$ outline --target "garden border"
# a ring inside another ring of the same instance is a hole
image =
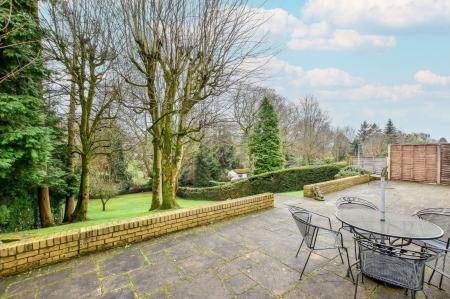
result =
[[[144,240],[153,238],[168,233],[216,222],[228,218],[269,208],[274,207],[274,196],[271,192],[221,202],[201,207],[164,212],[156,215],[148,216],[107,224],[98,225],[46,236],[9,243],[0,244],[0,277],[6,276],[26,271],[46,265],[73,258],[77,256]]]
[[[319,187],[320,191],[324,194],[343,190],[351,187],[357,185],[370,182],[371,178],[370,175],[360,175],[338,179],[307,185],[304,186],[304,197],[314,198],[314,192],[313,188],[316,186]]]

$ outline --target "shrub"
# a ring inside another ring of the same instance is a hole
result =
[[[0,225],[4,225],[8,224],[10,217],[10,213],[6,205],[0,205]]]
[[[207,183],[209,183],[209,186],[219,186],[227,184],[227,182],[217,181],[213,180],[211,180]]]
[[[304,185],[330,180],[332,180],[342,167],[346,167],[344,162],[320,166],[308,166],[292,168],[265,173],[253,176],[249,178],[236,181],[219,186],[203,188],[179,188],[178,195],[183,198],[199,198],[213,200],[223,200],[231,198],[237,198],[267,192],[282,192],[302,190]]]
[[[370,172],[361,168],[357,166],[347,166],[343,168],[335,175],[335,177],[336,179],[348,177],[353,176],[371,174]]]

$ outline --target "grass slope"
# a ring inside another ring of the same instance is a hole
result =
[[[110,200],[106,206],[106,211],[102,212],[102,205],[100,200],[90,200],[88,208],[88,221],[69,224],[40,229],[0,234],[0,240],[22,239],[29,237],[44,236],[49,234],[87,227],[92,225],[110,223],[115,221],[155,214],[162,211],[148,211],[151,203],[151,198],[152,196],[150,192],[145,192],[143,193],[129,194],[116,197]],[[217,203],[217,201],[182,199],[178,198],[177,202],[181,208],[188,208],[202,206],[212,203]]]

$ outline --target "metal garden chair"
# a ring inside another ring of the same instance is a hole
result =
[[[336,208],[339,209],[365,209],[365,208],[374,210],[378,210],[378,207],[374,204],[364,199],[358,197],[348,196],[345,196],[338,198],[336,202]],[[341,229],[345,230],[349,232],[353,233],[352,228],[346,224],[342,223]],[[354,243],[355,253],[355,258],[357,254],[356,251],[356,242]],[[365,237],[369,238],[374,236],[368,235]]]
[[[406,289],[411,291],[411,298],[415,298],[416,291],[423,291],[424,273],[426,262],[432,255],[426,252],[420,252],[409,250],[402,248],[383,244],[367,239],[360,235],[355,235],[355,239],[358,243],[359,255],[358,259],[360,272],[357,274],[355,287],[354,298],[356,298],[357,293],[359,276],[361,275],[363,283],[363,277],[365,276]]]
[[[347,248],[343,244],[343,238],[341,233],[332,229],[330,218],[307,210],[302,208],[290,206],[289,210],[303,238],[297,252],[296,256],[297,258],[303,244],[306,244],[307,248],[310,250],[303,268],[299,279],[301,279],[309,260],[310,256],[313,251],[317,251],[329,249],[337,249],[342,262],[344,265],[341,249],[345,251],[347,262],[350,266],[350,262]],[[316,223],[316,218],[320,218],[327,223],[327,228]],[[349,271],[353,282],[354,279],[353,274],[349,267]]]
[[[356,197],[348,196],[343,196],[345,197],[340,197],[336,202],[336,208],[339,209],[363,209],[365,208],[374,210],[378,210],[378,207],[372,203],[364,199]],[[352,231],[351,227],[342,223],[341,229],[343,229],[347,231],[352,232]]]
[[[443,277],[449,278],[450,274],[445,272],[446,256],[450,249],[450,208],[428,208],[419,211],[415,214],[420,218],[433,223],[437,225],[443,229],[444,235],[439,239],[430,240],[414,241],[415,244],[420,246],[425,249],[437,253],[435,257],[435,261],[434,265],[426,265],[433,270],[428,281],[430,283],[436,271],[441,275],[439,283],[439,289],[442,289],[442,285]],[[442,269],[438,269],[438,262],[440,259],[442,256]]]
[[[338,209],[342,209],[363,208],[367,208],[375,210],[378,210],[378,207],[372,203],[364,199],[356,197],[348,196],[344,196],[336,200],[336,206]]]

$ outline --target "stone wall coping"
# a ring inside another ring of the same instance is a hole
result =
[[[314,197],[313,187],[317,186],[323,194],[339,191],[343,190],[356,185],[370,182],[371,178],[370,175],[359,175],[355,176],[348,177],[317,183],[306,185],[304,187],[304,197]]]

